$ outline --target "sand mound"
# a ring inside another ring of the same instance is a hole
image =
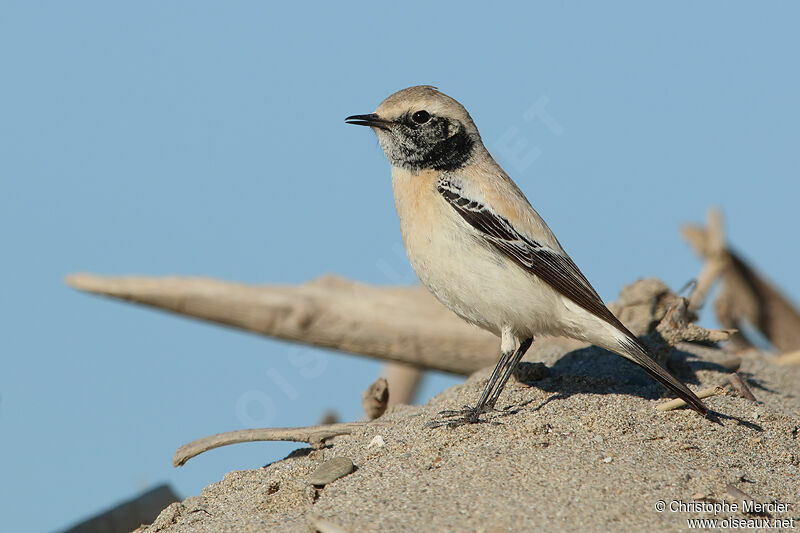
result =
[[[714,414],[706,420],[690,410],[656,411],[664,389],[631,363],[594,347],[568,352],[536,353],[549,366],[549,375],[529,386],[511,382],[498,403],[513,408],[485,424],[433,429],[423,427],[438,411],[475,403],[489,370],[478,373],[459,386],[448,389],[423,406],[395,408],[359,433],[333,438],[325,450],[300,449],[284,459],[263,468],[230,473],[197,496],[169,506],[145,532],[340,531],[409,531],[604,530],[627,531],[688,529],[687,518],[754,520],[797,517],[800,407],[800,367],[777,366],[767,354],[746,357],[739,372],[758,399],[758,403],[728,394],[706,400]],[[768,517],[725,509],[717,514],[702,509],[670,511],[680,502],[735,503],[741,508],[742,501],[729,493],[729,483],[761,502],[780,502],[791,506]],[[679,376],[696,390],[724,383],[728,370],[679,352],[672,357]],[[318,490],[308,484],[310,475],[320,463],[334,457],[348,457],[357,466],[354,472]],[[385,445],[369,445],[379,434]],[[660,501],[668,506],[664,512],[655,510]]]

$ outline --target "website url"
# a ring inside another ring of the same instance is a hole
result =
[[[730,529],[734,528],[753,529],[795,529],[796,525],[795,518],[743,518],[729,517],[731,518],[713,519],[703,519],[699,518],[693,519],[687,519],[687,526],[691,529],[697,528],[708,529]]]

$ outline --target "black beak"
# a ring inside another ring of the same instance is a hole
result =
[[[353,115],[346,118],[345,122],[349,124],[381,128],[388,131],[389,129],[387,125],[390,121],[379,118],[377,114],[373,113],[371,114],[357,115]]]

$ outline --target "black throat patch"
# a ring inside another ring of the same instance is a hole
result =
[[[390,160],[394,160],[402,166],[416,171],[430,169],[441,171],[451,171],[460,168],[469,160],[475,145],[475,139],[470,136],[465,127],[459,121],[450,121],[441,117],[433,117],[428,124],[416,125],[410,122],[398,125],[398,141],[392,147],[394,153]]]
[[[474,141],[462,127],[460,130],[448,138],[434,144],[430,150],[424,154],[420,160],[415,162],[421,168],[432,168],[439,171],[450,171],[458,169],[465,164],[470,157],[474,145]]]

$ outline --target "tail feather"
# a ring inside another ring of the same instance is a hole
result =
[[[649,355],[648,351],[642,343],[634,336],[626,331],[626,338],[619,341],[625,356],[640,366],[650,375],[682,399],[694,410],[703,415],[707,415],[707,408],[703,402],[689,389],[665,370]]]

